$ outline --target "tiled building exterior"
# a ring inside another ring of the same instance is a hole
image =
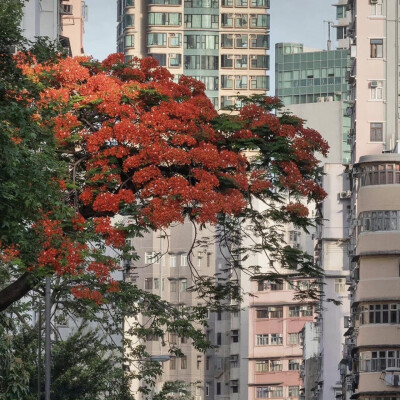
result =
[[[176,77],[183,74],[195,77],[205,83],[208,97],[212,100],[217,109],[235,104],[235,95],[263,94],[269,89],[269,78],[267,74],[269,67],[269,57],[267,53],[269,46],[269,34],[270,18],[268,11],[271,0],[118,0],[118,30],[117,35],[118,51],[123,52],[128,60],[134,56],[141,57],[152,56],[158,60],[161,66],[166,66]]]
[[[400,371],[400,338],[399,334],[400,284],[399,262],[400,248],[400,177],[399,132],[399,38],[399,3],[392,0],[348,0],[348,7],[352,12],[353,18],[348,30],[351,41],[352,65],[348,75],[351,91],[352,106],[348,110],[352,117],[352,131],[353,167],[351,172],[352,184],[351,268],[351,287],[352,312],[347,333],[347,344],[341,366],[344,387],[348,390],[345,398],[368,400],[400,399],[399,375]]]

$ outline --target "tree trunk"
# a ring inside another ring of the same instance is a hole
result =
[[[29,273],[24,273],[21,277],[0,291],[0,312],[5,310],[12,304],[16,301],[20,300],[24,296],[33,288],[34,284],[31,277]]]

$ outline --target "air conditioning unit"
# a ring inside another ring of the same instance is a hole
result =
[[[334,100],[333,96],[329,96],[325,97],[325,102],[332,102]]]
[[[60,7],[60,14],[63,15],[72,15],[72,5],[68,4],[61,4]]]
[[[325,98],[323,97],[317,97],[317,102],[325,102]]]
[[[342,199],[347,199],[351,198],[351,191],[343,191],[339,193],[339,198]]]
[[[369,88],[377,88],[378,86],[378,81],[371,81],[369,86],[371,87]]]

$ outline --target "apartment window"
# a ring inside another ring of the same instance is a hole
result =
[[[219,39],[217,35],[184,35],[184,48],[193,49],[218,49],[218,47]]]
[[[236,14],[235,17],[235,27],[238,28],[247,28],[248,26],[248,15],[246,14]]]
[[[148,4],[161,5],[181,5],[182,3],[182,1],[180,0],[148,0]]]
[[[375,165],[366,165],[361,168],[360,178],[361,186],[375,185],[382,184],[389,184],[400,183],[400,165],[396,164],[377,164]]]
[[[346,283],[346,279],[344,278],[334,279],[334,287],[335,293],[344,293],[346,289],[345,285]]]
[[[283,307],[270,307],[268,308],[269,314],[269,318],[282,318],[283,316]]]
[[[169,46],[172,47],[180,47],[182,43],[182,34],[180,33],[172,33],[174,34],[169,34]]]
[[[300,306],[289,306],[289,317],[300,317]]]
[[[239,381],[237,380],[231,380],[230,383],[230,385],[232,393],[238,393],[239,391]]]
[[[218,6],[218,0],[185,0],[185,7],[192,8],[217,8]]]
[[[177,292],[177,281],[175,280],[171,280],[170,283],[170,292]]]
[[[206,383],[205,388],[205,395],[208,397],[210,394],[210,384],[208,383]]]
[[[268,49],[269,47],[269,35],[263,35],[259,34],[255,35],[254,34],[250,35],[250,48],[259,48]]]
[[[177,262],[176,264],[177,259],[176,255],[170,255],[170,267],[174,268],[175,267],[177,266]]]
[[[257,334],[256,337],[256,344],[259,346],[264,346],[269,344],[269,335],[267,334]]]
[[[299,395],[299,386],[289,386],[288,393],[290,398],[291,397],[298,397]]]
[[[253,69],[269,69],[269,56],[265,55],[251,55],[250,58],[250,68]]]
[[[235,57],[231,55],[227,55],[223,54],[225,55],[221,55],[221,67],[224,68],[233,68],[233,57]]]
[[[271,360],[270,363],[270,371],[275,372],[277,372],[282,371],[283,367],[282,361],[278,360]]]
[[[134,47],[135,45],[135,39],[134,35],[125,35],[124,39],[125,43],[125,47]]]
[[[301,306],[300,308],[300,312],[302,317],[308,317],[313,315],[313,306]]]
[[[171,357],[169,361],[170,365],[169,363],[170,367],[170,370],[175,370],[176,368],[176,357]]]
[[[360,352],[360,372],[379,372],[383,371],[387,368],[400,368],[400,351],[388,350],[386,351],[374,351]]]
[[[218,77],[210,76],[193,76],[193,78],[198,80],[205,84],[206,88],[206,90],[218,90]]]
[[[250,17],[250,28],[269,28],[270,26],[270,18],[269,14],[251,14]]]
[[[235,89],[247,89],[248,83],[248,77],[246,76],[236,76],[235,79]]]
[[[370,305],[364,305],[360,307],[360,324],[376,324],[381,323],[400,324],[400,304],[372,304]]]
[[[265,373],[265,372],[269,372],[269,360],[257,360],[256,363],[256,372]]]
[[[148,41],[148,46],[159,47],[165,47],[166,45],[167,35],[164,33],[151,33],[147,35]]]
[[[211,56],[201,55],[203,56],[198,55],[195,55],[191,56],[185,56],[185,68],[188,69],[199,69],[214,70],[218,70],[218,56]]]
[[[269,393],[269,388],[267,387],[257,387],[256,390],[256,398],[270,398]]]
[[[180,67],[182,62],[182,55],[180,54],[171,53],[170,55],[169,53],[169,66],[172,67]]]
[[[231,355],[230,358],[230,364],[231,368],[238,368],[239,366],[239,355]]]
[[[360,213],[359,218],[360,224],[359,229],[359,233],[370,231],[394,231],[400,230],[400,211],[374,211],[372,212],[364,212]]]
[[[134,27],[134,15],[132,14],[125,14],[123,17],[123,25],[122,23],[123,28],[130,27]]]
[[[206,255],[206,266],[209,267],[211,266],[211,255],[212,254],[208,253]]]
[[[370,123],[370,141],[375,142],[379,142],[383,141],[383,123],[379,122],[374,122]]]
[[[186,28],[207,29],[218,29],[218,15],[195,14],[185,14],[184,17],[184,25]]]
[[[156,257],[156,253],[154,252],[145,252],[145,264],[149,264],[156,263],[157,261]]]
[[[239,331],[237,330],[232,330],[231,333],[232,342],[234,343],[238,343],[239,341]]]
[[[283,343],[283,335],[281,334],[271,334],[270,337],[270,344],[273,345],[282,345]]]
[[[299,370],[300,368],[300,364],[298,360],[289,360],[289,370]]]
[[[269,4],[270,0],[251,0],[251,7],[256,7],[269,8]]]
[[[223,109],[228,107],[232,107],[234,104],[234,98],[231,96],[221,96],[221,108]]]
[[[383,81],[372,81],[369,83],[370,93],[370,100],[383,100]]]
[[[233,89],[233,76],[222,75],[221,78],[221,88],[224,89]]]
[[[269,90],[269,77],[267,76],[251,76],[250,79],[250,89],[257,90],[257,89],[267,91],[265,90]]]
[[[206,357],[205,369],[208,370],[209,370],[210,364],[210,357],[208,357],[210,356]]]
[[[158,290],[160,286],[159,284],[159,280],[158,278],[154,278],[154,289]]]
[[[221,3],[222,6],[225,7],[233,7],[233,0],[222,0]]]
[[[152,290],[153,288],[153,279],[151,278],[145,278],[145,290]]]
[[[187,369],[187,358],[188,357],[184,356],[182,357],[181,358],[181,368],[182,370]]]
[[[149,55],[154,58],[158,61],[158,62],[160,66],[166,66],[166,54],[163,54],[153,53]]]
[[[280,291],[284,289],[284,285],[282,281],[280,282],[271,282],[270,285],[271,291]]]
[[[181,257],[181,265],[182,267],[186,267],[188,264],[188,255],[186,254],[182,254]]]
[[[291,345],[298,345],[300,341],[299,340],[299,333],[289,333],[288,336],[288,344]]]
[[[217,382],[216,385],[216,393],[217,395],[221,395],[221,382]]]
[[[383,58],[383,39],[371,39],[370,42],[370,57],[373,58]]]
[[[269,281],[258,281],[258,291],[265,291],[269,289],[270,285],[269,286]]]
[[[187,338],[182,336],[180,339],[181,344],[186,344],[187,342]]]
[[[217,357],[216,360],[216,368],[217,370],[221,370],[222,368],[222,359],[221,357]]]
[[[240,56],[235,56],[235,68],[240,69],[244,68],[248,68],[248,59],[247,55],[244,55]]]
[[[336,9],[336,19],[341,19],[346,17],[346,5],[342,6],[337,6]]]
[[[219,332],[217,334],[217,344],[218,346],[222,345],[222,334],[223,333]]]
[[[181,286],[181,290],[182,292],[187,290],[187,279],[181,279],[180,282]]]
[[[337,27],[336,28],[337,36],[337,40],[340,40],[346,38],[347,31],[347,27],[345,26],[339,26]]]
[[[236,7],[248,7],[248,0],[236,0]]]
[[[224,13],[222,14],[221,15],[221,27],[225,27],[223,28],[229,27],[233,27],[233,14],[228,14]]]
[[[283,387],[281,386],[269,386],[269,398],[279,398],[283,397]]]
[[[171,333],[170,331],[169,336],[169,343],[176,345],[178,345],[179,341],[179,336],[175,333]]]
[[[256,315],[257,319],[268,319],[269,317],[269,312],[268,308],[264,309],[260,309],[256,310]]]
[[[376,16],[382,16],[383,14],[383,0],[376,0],[373,5],[371,1],[371,15]]]
[[[221,48],[233,48],[233,35],[231,34],[222,34],[221,37]]]
[[[152,12],[148,13],[148,24],[151,25],[164,25],[180,26],[182,22],[181,18],[181,13],[167,13]]]
[[[238,48],[248,48],[248,35],[246,34],[242,34],[240,35],[236,35],[235,38],[235,47]]]

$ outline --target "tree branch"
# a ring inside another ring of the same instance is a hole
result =
[[[20,277],[15,281],[0,291],[0,312],[6,310],[10,305],[19,300],[29,292],[34,286],[31,275],[26,272]]]

